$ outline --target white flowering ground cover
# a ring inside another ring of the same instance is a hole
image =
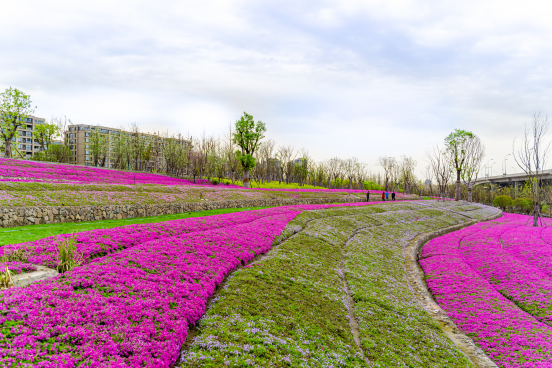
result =
[[[485,206],[414,202],[309,211],[305,211],[289,222],[277,241],[278,245],[266,256],[236,272],[229,279],[198,324],[196,337],[189,340],[181,355],[180,367],[243,367],[247,366],[278,367],[472,367],[471,363],[448,339],[429,315],[418,303],[409,286],[404,267],[404,245],[419,233],[430,231],[493,214],[496,210]]]

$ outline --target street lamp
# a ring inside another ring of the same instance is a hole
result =
[[[507,157],[508,156],[512,154],[509,154],[505,156],[503,163],[504,170],[503,171],[503,175],[507,175],[506,165]]]
[[[493,161],[493,159],[490,159],[487,164],[485,168],[486,170],[486,177],[489,177],[490,176],[488,170],[490,161]]]

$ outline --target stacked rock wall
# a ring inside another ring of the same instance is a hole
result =
[[[150,216],[155,216],[216,209],[279,206],[306,204],[315,204],[361,202],[359,198],[342,199],[320,198],[311,198],[307,199],[265,199],[222,201],[208,201],[171,204],[145,205],[116,205],[94,206],[53,206],[31,207],[0,207],[0,227],[12,227],[39,224],[59,223],[93,221],[113,219],[126,219]]]

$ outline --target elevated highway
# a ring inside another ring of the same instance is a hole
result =
[[[517,173],[515,174],[511,174],[496,176],[478,178],[474,185],[485,184],[512,185],[526,181],[530,178],[527,174],[523,173]],[[543,170],[542,175],[543,180],[548,183],[552,183],[552,170]]]

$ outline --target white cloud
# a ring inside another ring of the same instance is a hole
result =
[[[77,122],[118,126],[136,122],[146,130],[166,130],[197,135],[204,131],[220,136],[244,110],[267,123],[270,136],[280,143],[309,148],[317,159],[356,156],[374,165],[378,155],[414,155],[423,167],[422,153],[433,143],[439,142],[454,128],[470,129],[482,137],[496,162],[511,151],[511,141],[536,110],[546,113],[551,101],[551,67],[549,6],[540,1],[460,1],[283,1],[263,2],[241,1],[155,1],[82,2],[29,0],[8,3],[0,28],[0,89],[13,85],[31,94],[40,116],[64,113]]]

